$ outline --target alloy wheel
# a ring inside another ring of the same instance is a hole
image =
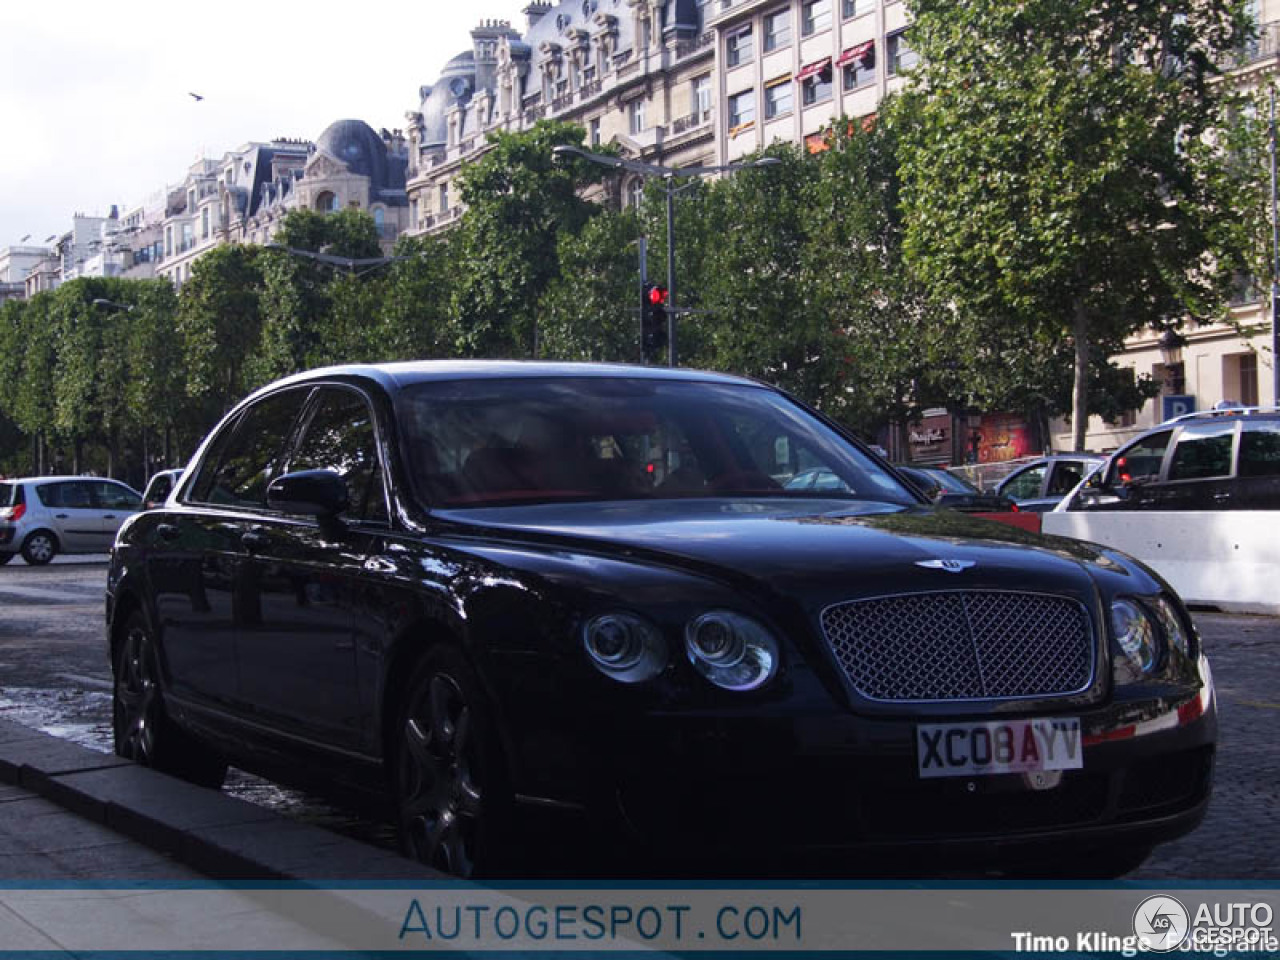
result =
[[[115,683],[115,723],[118,754],[145,765],[153,765],[155,760],[159,700],[154,648],[144,627],[136,623],[129,625],[122,649],[120,663]]]
[[[409,853],[421,862],[454,875],[468,878],[474,872],[482,809],[482,794],[475,775],[475,758],[479,744],[472,722],[472,710],[456,680],[446,673],[435,673],[415,692],[405,716],[401,748],[400,804],[402,833]]]
[[[24,546],[24,558],[29,563],[35,565],[42,565],[51,561],[55,553],[55,547],[52,539],[49,535],[41,533],[35,533],[28,538]]]

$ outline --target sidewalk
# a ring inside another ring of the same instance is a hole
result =
[[[94,931],[95,942],[127,949],[135,943],[180,941],[217,949],[231,931],[262,930],[272,946],[306,950],[351,949],[345,933],[370,923],[370,915],[342,893],[325,894],[324,883],[429,885],[443,877],[414,862],[315,827],[299,824],[259,807],[7,721],[0,721],[0,956],[18,951],[82,952],[58,933],[68,929],[68,912],[76,911],[76,929]],[[314,890],[305,916],[280,905],[268,892],[281,882]],[[184,890],[186,899],[215,905],[213,912],[174,912],[175,892]],[[220,894],[202,901],[198,891],[211,887]]]

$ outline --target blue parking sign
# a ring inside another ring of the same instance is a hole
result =
[[[1167,420],[1197,411],[1196,410],[1194,395],[1167,395],[1162,398],[1163,408],[1163,420]]]

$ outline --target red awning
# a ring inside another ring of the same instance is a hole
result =
[[[830,65],[832,58],[828,57],[822,60],[812,63],[803,67],[795,76],[795,80],[798,82],[825,71]]]
[[[874,49],[874,41],[867,41],[863,43],[847,49],[843,52],[837,60],[835,66],[842,67],[852,62],[864,60]]]

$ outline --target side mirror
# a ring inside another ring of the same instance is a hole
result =
[[[321,518],[334,518],[348,508],[350,499],[345,480],[331,469],[301,471],[283,475],[272,481],[267,490],[267,503],[269,507],[286,513],[313,516]]]

